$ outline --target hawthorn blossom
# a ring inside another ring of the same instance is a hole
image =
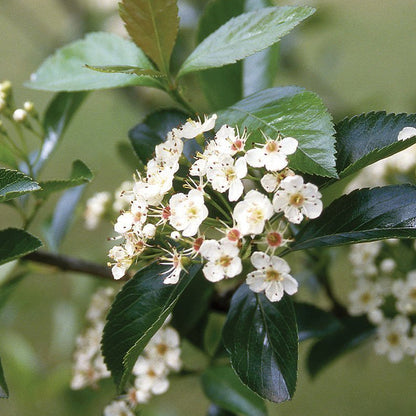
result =
[[[217,118],[217,114],[213,114],[212,116],[208,118],[205,115],[203,123],[199,117],[197,120],[188,119],[186,123],[179,128],[173,129],[173,133],[175,137],[180,138],[191,139],[196,137],[202,134],[207,131],[211,130],[215,127],[215,123]]]
[[[228,197],[230,201],[235,201],[239,199],[243,192],[244,188],[242,180],[247,174],[247,165],[244,158],[240,158],[235,161],[232,157],[227,155],[222,157],[218,162],[207,171],[207,178],[212,185],[213,189],[221,193],[228,191]]]
[[[169,222],[176,230],[181,231],[185,237],[189,237],[195,235],[198,231],[199,226],[208,215],[208,210],[204,203],[204,198],[203,193],[195,189],[193,189],[186,195],[182,193],[174,194],[169,201],[170,213]]]
[[[245,156],[247,162],[250,166],[258,168],[264,166],[269,171],[279,171],[285,168],[288,163],[287,156],[296,152],[298,141],[291,137],[287,137],[280,139],[273,140],[264,135],[266,142],[262,147],[248,150]]]
[[[116,262],[112,264],[112,273],[115,280],[121,279],[125,275],[126,271],[132,264],[132,259],[130,254],[126,250],[123,246],[117,245],[110,249],[108,256]]]
[[[90,230],[95,229],[98,225],[101,218],[103,217],[110,202],[110,194],[107,192],[98,192],[86,201],[86,208],[84,213],[85,227]]]
[[[202,244],[199,250],[200,255],[209,261],[203,266],[203,273],[207,280],[213,282],[217,282],[225,278],[231,278],[241,273],[242,269],[242,263],[239,254],[239,248],[232,242],[225,238],[218,241],[216,240],[205,240]]]
[[[116,400],[111,403],[105,407],[103,415],[106,416],[134,416],[134,414],[127,404],[124,400]]]
[[[264,189],[268,192],[272,192],[276,191],[281,182],[285,177],[290,176],[294,176],[295,174],[293,171],[288,168],[285,168],[285,169],[279,172],[268,173],[263,176],[260,181],[261,184]]]
[[[385,319],[377,329],[377,338],[374,345],[376,354],[387,355],[390,362],[394,363],[401,361],[409,346],[409,340],[408,333],[410,326],[410,322],[408,318],[402,315],[398,315],[392,319]]]
[[[261,193],[255,190],[251,190],[245,195],[244,200],[237,203],[233,211],[233,217],[237,225],[238,230],[240,231],[242,235],[253,234],[251,235],[261,234],[264,228],[266,220],[270,219],[273,214],[273,207],[269,199]]]
[[[183,265],[182,256],[177,250],[176,248],[172,248],[171,252],[167,251],[170,257],[161,257],[161,265],[167,265],[171,267],[162,274],[166,276],[165,277],[163,283],[168,284],[175,284],[179,281],[180,274],[184,269]]]
[[[249,286],[251,290],[257,293],[264,291],[267,298],[272,302],[279,301],[283,296],[285,292],[291,295],[297,292],[298,286],[298,282],[289,274],[290,268],[287,262],[282,258],[275,256],[270,256],[262,252],[257,251],[252,254],[251,259],[251,263],[257,270],[250,273],[247,276],[246,282]]]
[[[235,155],[236,153],[244,150],[245,144],[247,137],[245,131],[241,137],[237,131],[237,134],[235,129],[227,125],[223,125],[216,134],[215,138],[215,142],[218,148],[220,154],[227,154],[231,156]]]
[[[292,223],[299,224],[305,216],[312,219],[317,217],[321,214],[323,206],[320,199],[321,195],[316,185],[310,183],[304,184],[303,178],[297,174],[293,176],[289,176],[282,180],[278,189],[273,198],[273,207],[276,212],[283,212],[285,217]]]
[[[135,377],[134,385],[136,389],[143,393],[147,392],[156,395],[165,393],[169,387],[169,381],[167,378],[168,370],[164,362],[150,359],[144,355],[139,356],[133,368],[132,372]]]
[[[392,287],[392,291],[397,299],[396,303],[396,307],[398,311],[404,314],[410,314],[416,312],[416,269],[407,274],[406,280],[399,280],[395,281]]]
[[[364,314],[368,314],[373,311],[378,309],[382,304],[384,300],[382,294],[381,286],[377,283],[369,281],[365,279],[359,279],[356,289],[349,293],[349,303],[348,310],[351,315],[355,316]]]

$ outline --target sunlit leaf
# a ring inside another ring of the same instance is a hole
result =
[[[8,228],[0,231],[0,264],[3,264],[23,256],[36,250],[43,245],[42,244],[41,241],[37,238],[25,231],[20,229]]]
[[[283,7],[271,7],[243,14],[232,19],[218,29],[199,44],[183,64],[177,76],[182,76],[188,73],[231,64],[266,48],[277,42],[300,22],[310,16],[315,10],[310,7],[296,7],[287,6]]]
[[[291,250],[297,250],[316,247],[333,246],[390,238],[416,238],[416,185],[393,185],[384,187],[369,189],[359,189],[334,201],[330,206],[326,208],[318,218],[308,223],[300,230],[291,246]]]
[[[164,74],[168,74],[171,54],[176,40],[179,24],[178,9],[176,0],[123,0],[120,4],[120,15],[126,24],[126,28],[133,41],[150,57],[157,66]]]
[[[264,142],[263,132],[274,138],[280,133],[285,136],[295,137],[299,143],[296,153],[290,157],[290,167],[305,173],[331,177],[337,177],[335,166],[335,148],[334,131],[331,117],[320,98],[316,94],[297,87],[283,87],[281,88],[271,88],[254,94],[236,103],[230,107],[218,113],[217,127],[226,124],[233,126],[237,125],[242,132],[245,127],[250,134],[247,146],[254,142]]]
[[[88,69],[84,65],[99,66],[133,66],[145,69],[154,69],[151,63],[140,49],[132,42],[110,33],[99,32],[87,34],[84,39],[76,41],[57,50],[55,54],[46,59],[26,84],[30,88],[53,91],[82,91],[129,86],[134,85],[149,86],[159,88],[160,84],[155,78],[148,76],[137,76],[133,74],[122,74],[118,73],[106,74]]]
[[[274,402],[282,402],[290,399],[295,392],[297,376],[298,346],[298,338],[295,314],[292,302],[289,296],[285,296],[278,302],[272,303],[262,294],[257,294],[251,291],[247,285],[242,285],[234,294],[223,333],[224,344],[230,356],[232,366],[243,383],[260,396]]]
[[[14,170],[0,168],[0,202],[4,202],[21,196],[28,193],[41,189],[40,185],[32,179],[21,172]]]

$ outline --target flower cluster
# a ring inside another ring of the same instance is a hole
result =
[[[105,416],[133,415],[135,407],[146,402],[154,395],[165,393],[169,387],[168,374],[173,371],[180,371],[182,364],[181,360],[180,339],[177,331],[168,325],[170,316],[149,342],[142,353],[138,358],[132,372],[132,382],[127,394],[108,405],[104,411]],[[114,297],[115,291],[111,288],[101,288],[93,296],[85,317],[90,325],[85,332],[77,338],[74,356],[73,375],[70,388],[77,390],[90,386],[97,386],[98,381],[111,375],[107,369],[100,350],[102,334],[105,322],[105,316]]]
[[[376,337],[374,347],[377,354],[387,355],[390,362],[399,362],[406,354],[414,357],[416,364],[416,325],[412,325],[416,312],[416,269],[404,273],[392,258],[386,255],[389,246],[400,244],[397,240],[388,240],[387,243],[376,242],[360,244],[352,247],[350,253],[353,274],[357,277],[356,287],[349,294],[349,313],[354,316],[367,315],[369,321],[376,326]]]
[[[288,167],[290,155],[296,152],[299,143],[296,139],[278,134],[273,138],[263,134],[260,142],[248,144],[250,138],[246,130],[240,133],[237,129],[227,125],[221,126],[211,140],[205,139],[205,133],[215,129],[216,114],[203,120],[190,120],[169,132],[165,141],[155,147],[155,155],[147,164],[145,172],[137,177],[130,193],[129,207],[122,210],[113,227],[123,241],[110,250],[111,265],[114,278],[120,279],[134,262],[159,260],[161,264],[171,266],[164,276],[164,283],[173,284],[177,282],[181,273],[191,261],[203,262],[203,273],[208,280],[214,282],[238,276],[242,272],[244,261],[253,270],[247,274],[247,283],[254,292],[264,292],[271,301],[279,301],[285,293],[292,294],[297,291],[297,282],[290,274],[290,268],[286,261],[277,255],[289,241],[289,223],[298,224],[305,218],[317,218],[322,210],[321,195],[315,185],[304,182],[303,178]],[[204,147],[189,161],[183,155],[184,141],[194,139]],[[188,168],[188,174],[183,175],[180,166]]]

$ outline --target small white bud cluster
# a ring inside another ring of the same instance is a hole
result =
[[[178,282],[181,273],[191,261],[204,262],[203,273],[207,280],[214,282],[238,276],[242,271],[242,261],[251,255],[252,272],[248,274],[247,283],[254,292],[264,292],[271,302],[280,300],[284,293],[292,294],[297,291],[297,282],[290,274],[289,265],[276,254],[290,241],[283,236],[288,230],[288,223],[299,224],[305,218],[313,219],[319,216],[322,210],[321,195],[315,185],[304,182],[303,178],[288,168],[289,161],[288,157],[296,152],[299,143],[295,138],[278,135],[275,139],[263,134],[262,143],[254,143],[252,148],[246,149],[248,135],[245,130],[242,134],[235,128],[223,124],[211,140],[205,140],[205,133],[213,129],[217,118],[215,114],[202,120],[190,120],[169,132],[164,142],[155,147],[155,156],[147,163],[145,175],[136,179],[126,207],[117,219],[114,229],[124,241],[110,250],[112,273],[116,279],[123,277],[129,267],[136,261],[159,258],[162,265],[171,266],[163,275],[165,284],[174,284]],[[203,151],[197,153],[186,177],[176,177],[180,164],[185,140],[192,140],[205,145]],[[220,230],[223,237],[215,237],[212,228]],[[187,193],[176,191],[180,186],[190,189]]]
[[[356,288],[348,294],[349,301],[348,310],[352,316],[366,315],[370,322],[376,326],[376,336],[374,347],[377,354],[386,355],[390,362],[397,362],[402,360],[406,354],[414,357],[416,364],[416,325],[411,325],[412,320],[416,315],[416,270],[412,270],[403,276],[392,257],[385,257],[384,251],[394,242],[387,241],[383,251],[381,242],[364,243],[353,246],[350,251],[350,260],[352,264],[352,272],[357,278]],[[389,305],[393,299],[395,311],[391,311]]]

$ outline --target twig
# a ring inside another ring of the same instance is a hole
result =
[[[83,273],[110,280],[114,280],[111,271],[108,267],[95,263],[83,260],[78,258],[41,251],[36,251],[23,257],[22,259],[53,266],[63,271],[70,271]],[[119,280],[124,281],[128,280],[131,276],[127,275]]]

